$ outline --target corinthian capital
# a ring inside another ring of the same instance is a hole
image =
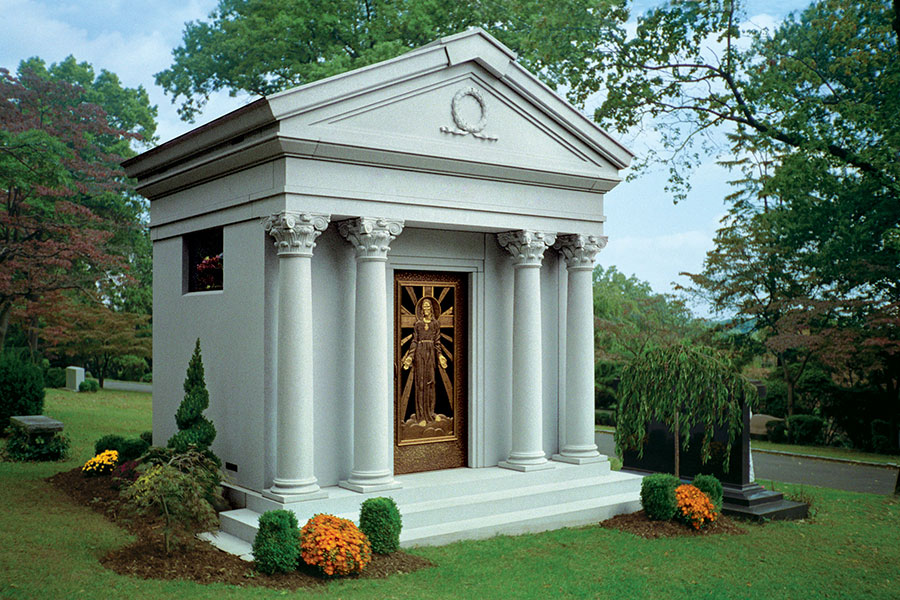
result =
[[[525,230],[497,233],[498,243],[512,254],[515,266],[541,266],[543,255],[546,248],[555,242],[555,233]]]
[[[279,256],[287,255],[312,256],[312,251],[315,246],[315,240],[326,228],[330,219],[330,215],[311,213],[285,212],[277,213],[265,218],[264,223],[265,230],[275,239],[275,246]]]
[[[569,270],[582,269],[593,269],[593,262],[597,253],[607,245],[607,236],[601,236],[578,234],[567,234],[558,237],[554,247],[560,251],[566,262]]]
[[[386,260],[390,244],[402,231],[404,224],[404,220],[364,217],[339,222],[338,227],[340,234],[348,240],[354,247],[356,251],[357,259],[368,260]]]

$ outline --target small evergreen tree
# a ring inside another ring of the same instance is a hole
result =
[[[206,386],[199,337],[196,342],[195,349],[188,366],[184,387],[185,395],[183,400],[176,412],[175,418],[179,431],[169,439],[167,445],[178,453],[187,451],[192,445],[202,452],[208,450],[216,435],[216,430],[211,422],[201,414],[209,405],[209,395]]]

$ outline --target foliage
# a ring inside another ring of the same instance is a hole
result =
[[[83,475],[87,477],[111,474],[118,463],[118,452],[115,450],[106,450],[101,453],[96,455],[90,459],[83,465],[82,470]]]
[[[239,92],[266,95],[391,58],[446,36],[480,25],[519,54],[519,62],[553,86],[574,84],[595,48],[609,37],[611,22],[626,20],[624,1],[562,0],[550,3],[533,0],[497,0],[475,3],[448,3],[426,0],[412,3],[389,0],[381,2],[357,2],[297,0],[221,0],[207,21],[186,23],[181,46],[174,50],[172,67],[156,74],[156,83],[182,103],[178,111],[184,120],[192,120],[212,93],[227,88],[233,96]]]
[[[199,451],[194,447],[179,453],[176,449],[152,446],[141,457],[142,464],[151,465],[167,465],[175,467],[198,481],[204,491],[204,497],[213,506],[219,506],[223,504],[221,485],[222,477],[219,458],[209,451]]]
[[[43,433],[29,433],[25,428],[12,425],[7,429],[9,435],[4,452],[4,456],[14,461],[57,461],[66,459],[70,451],[70,438],[61,432]]]
[[[123,436],[112,434],[108,434],[98,439],[94,445],[94,453],[99,454],[107,450],[113,450],[120,451],[125,439]]]
[[[824,422],[821,417],[814,415],[793,415],[787,419],[787,429],[789,433],[789,439],[791,443],[802,444],[821,445],[824,441],[823,436]]]
[[[138,471],[139,462],[136,460],[127,460],[129,461],[122,462],[113,470],[112,475],[115,478],[121,479],[127,482],[132,483],[137,480],[140,474]]]
[[[723,488],[721,483],[715,476],[711,475],[698,474],[693,478],[692,485],[704,493],[713,504],[717,513],[721,511],[723,502]]]
[[[715,521],[718,515],[715,506],[703,491],[692,485],[686,484],[678,486],[675,490],[678,509],[677,515],[679,519],[699,530],[708,524]]]
[[[371,559],[371,547],[364,533],[360,531],[352,521],[326,514],[317,514],[306,523],[301,530],[301,556],[306,564],[318,568],[321,573],[327,576],[341,576],[361,572]]]
[[[152,341],[149,323],[149,316],[115,311],[105,304],[97,302],[81,302],[70,299],[63,299],[51,303],[53,308],[44,318],[45,326],[41,333],[51,353],[72,358],[81,362],[97,376],[101,388],[106,377],[113,374],[123,356],[132,356],[140,360],[151,357]]]
[[[195,349],[188,366],[184,387],[185,397],[176,412],[175,418],[179,431],[169,440],[167,445],[181,453],[193,445],[201,450],[208,450],[216,435],[216,430],[212,423],[201,414],[209,405],[209,395],[206,388],[199,337],[195,345]]]
[[[295,513],[288,510],[270,510],[259,516],[258,528],[252,547],[255,568],[264,574],[282,573],[296,570],[300,554],[299,542],[300,536],[299,526]]]
[[[79,392],[95,393],[100,390],[100,384],[97,380],[93,379],[86,379],[79,383]]]
[[[765,424],[768,441],[775,443],[782,443],[787,441],[787,428],[784,420],[770,420]]]
[[[149,431],[144,431],[140,433],[139,438],[147,443],[148,447],[152,445],[153,441],[153,436],[152,431],[148,430]]]
[[[670,520],[675,516],[677,508],[675,489],[680,485],[680,480],[672,474],[655,473],[642,478],[640,497],[642,506],[648,518],[652,520]]]
[[[49,367],[44,374],[45,387],[50,388],[64,388],[67,384],[66,372],[64,368],[58,367]]]
[[[756,388],[736,371],[723,355],[708,347],[680,344],[646,351],[624,368],[619,389],[619,411],[617,417],[616,444],[620,451],[625,448],[636,449],[641,457],[649,421],[663,422],[675,435],[675,476],[679,475],[680,445],[686,450],[690,442],[690,430],[697,425],[705,429],[701,449],[701,457],[704,463],[710,459],[714,428],[720,427],[728,432],[728,441],[725,448],[724,463],[727,467],[732,445],[742,429],[742,402],[753,406],[756,399]]]
[[[623,366],[646,350],[694,337],[702,331],[699,321],[695,320],[682,301],[672,296],[654,293],[649,283],[639,280],[635,276],[627,277],[612,266],[606,269],[598,265],[593,272],[593,306],[595,322],[595,382],[597,406],[614,406],[617,398],[616,388]]]
[[[106,435],[97,440],[94,447],[96,453],[98,454],[106,450],[115,450],[119,453],[119,458],[122,462],[135,460],[141,457],[149,448],[149,443],[140,438],[125,438],[114,434],[112,435]]]
[[[142,376],[147,372],[148,368],[146,357],[131,354],[128,354],[117,357],[114,366],[116,379],[123,381],[140,381]]]
[[[388,554],[398,551],[400,544],[399,539],[402,527],[402,518],[394,499],[387,497],[376,497],[365,500],[361,506],[359,521],[359,527],[369,540],[373,552],[380,554]]]
[[[0,354],[0,431],[4,430],[9,424],[10,416],[33,415],[42,415],[45,394],[44,389],[43,373],[38,366],[26,361],[11,353]]]
[[[3,346],[13,308],[29,327],[37,327],[40,316],[30,313],[30,303],[50,293],[65,290],[91,295],[96,293],[97,285],[124,278],[125,260],[113,247],[120,216],[118,209],[128,197],[128,186],[118,164],[122,157],[116,153],[137,135],[115,127],[101,107],[86,101],[82,89],[46,71],[42,62],[32,59],[21,64],[16,77],[0,68],[0,198],[0,237],[4,251],[0,255],[0,350]]]
[[[123,490],[126,511],[139,517],[159,516],[164,518],[163,537],[166,554],[170,553],[174,542],[194,533],[210,530],[218,526],[218,517],[209,500],[208,472],[199,453],[192,452],[175,456],[164,462],[156,460],[146,462],[141,468],[141,474],[134,483]]]

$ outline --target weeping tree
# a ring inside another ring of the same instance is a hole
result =
[[[725,454],[725,466],[727,470],[732,444],[742,431],[742,400],[753,405],[757,397],[756,388],[744,377],[737,372],[727,357],[709,347],[681,343],[644,351],[623,369],[619,387],[619,410],[616,433],[617,450],[635,450],[643,457],[643,447],[648,435],[647,426],[652,421],[662,422],[674,435],[674,475],[680,478],[680,451],[689,449],[691,429],[699,425],[705,429],[701,449],[701,459],[705,463],[710,459],[714,432],[717,427],[728,432]]]

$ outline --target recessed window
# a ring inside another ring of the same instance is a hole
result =
[[[185,276],[187,292],[196,292],[218,290],[223,290],[223,228],[219,227],[189,234],[184,237],[185,265],[186,269]]]

